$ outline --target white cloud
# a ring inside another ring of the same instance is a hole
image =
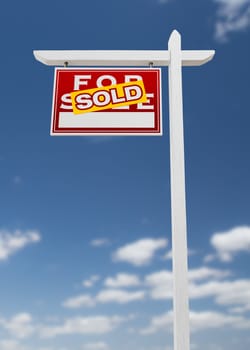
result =
[[[53,338],[57,336],[64,335],[99,335],[108,333],[114,330],[122,324],[122,323],[127,322],[133,318],[133,316],[121,317],[116,315],[112,316],[103,316],[75,317],[67,318],[61,322],[57,321],[50,324],[48,323],[39,323],[35,324],[31,315],[26,313],[15,314],[11,319],[0,318],[0,328],[8,333],[11,337],[9,340],[8,338],[0,340],[0,350],[30,350],[30,347],[24,347],[20,342],[21,339],[25,339],[35,336],[43,339],[48,338]],[[49,347],[38,347],[38,350],[53,350]],[[66,349],[58,348],[58,350],[66,350]],[[1,337],[3,333],[1,330]]]
[[[114,278],[110,278],[112,277],[107,278],[104,282],[104,285],[107,287],[115,288],[130,287],[140,286],[140,281],[138,277],[139,276],[133,275],[135,274],[120,273]]]
[[[163,270],[151,274],[145,277],[145,282],[148,287],[150,287],[150,295],[152,299],[171,299],[173,295],[173,281],[172,272]]]
[[[132,292],[116,289],[109,289],[101,291],[98,295],[97,294],[96,300],[101,303],[106,303],[113,302],[121,304],[123,304],[135,301],[144,300],[145,296],[145,292],[143,291],[138,291]]]
[[[198,312],[190,311],[190,328],[192,332],[197,332],[206,329],[215,329],[219,328],[228,327],[236,329],[250,329],[250,321],[240,316],[236,316],[230,315],[223,313],[211,311],[206,311]],[[140,333],[144,335],[152,334],[161,331],[172,331],[173,316],[173,312],[171,311],[152,318],[149,326],[141,330]]]
[[[13,233],[6,231],[1,230],[3,231],[0,231],[0,260],[4,260],[8,259],[10,255],[12,255],[26,246],[30,244],[39,242],[41,239],[40,233],[37,231],[27,231],[23,232],[18,230]]]
[[[214,254],[208,254],[204,256],[203,261],[205,263],[209,263],[215,260],[216,259],[216,255]]]
[[[210,278],[219,279],[221,279],[227,277],[231,275],[231,272],[227,270],[216,269],[212,268],[204,267],[200,267],[202,268],[193,269],[189,270],[189,279],[190,281],[194,281],[198,280],[198,281]]]
[[[242,306],[230,308],[229,311],[230,313],[241,314],[245,313],[246,312],[250,311],[250,303],[248,303],[248,304],[242,307]]]
[[[97,342],[95,343],[89,343],[84,345],[82,349],[85,350],[108,350],[109,347],[108,346],[105,342]]]
[[[87,294],[77,295],[79,296],[72,297],[63,302],[63,306],[67,308],[75,309],[83,307],[90,307],[94,306],[98,303],[103,303],[101,304],[110,303],[114,303],[123,304],[135,301],[142,300],[145,298],[145,291],[126,291],[119,289],[106,289],[101,291],[95,296],[91,296]]]
[[[235,32],[246,30],[250,25],[250,0],[214,0],[215,3],[217,3],[218,7],[216,23],[216,27],[215,36],[218,41],[226,41],[230,33]]]
[[[191,312],[190,315],[190,319],[191,331],[196,332],[204,329],[213,328],[230,327],[238,329],[242,329],[249,328],[250,326],[249,321],[244,318],[240,316],[234,316],[222,313],[210,311],[204,311],[202,312]]]
[[[218,305],[238,308],[238,311],[244,312],[250,310],[250,280],[244,279],[239,280],[231,281],[210,281],[206,283],[202,284],[190,284],[189,289],[190,298],[200,298],[213,297]]]
[[[113,316],[109,317],[105,316],[95,316],[91,317],[79,317],[69,318],[65,320],[63,324],[50,326],[45,326],[40,329],[40,336],[43,338],[52,338],[61,335],[68,335],[77,334],[84,335],[88,334],[91,335],[105,334],[110,332],[117,328],[120,324],[126,321],[126,319],[118,316]]]
[[[190,299],[213,298],[215,303],[218,305],[227,307],[236,311],[234,312],[242,313],[250,310],[250,279],[226,280],[225,278],[231,275],[228,270],[212,269],[204,267],[196,269],[191,269],[189,272],[189,295]],[[145,277],[145,284],[149,289],[149,295],[152,299],[159,300],[172,299],[173,295],[173,287],[172,272],[164,270],[150,274]]]
[[[243,307],[242,312],[245,308],[245,311],[250,310],[250,280],[246,280],[242,279],[230,282],[224,282],[221,287],[222,289],[220,293],[218,289],[218,292],[216,298],[217,303],[221,305],[238,305]]]
[[[51,348],[53,347],[49,347],[45,346],[47,347],[40,347],[35,350],[68,350],[65,348],[53,348],[55,347]],[[32,350],[34,349],[29,349]]]
[[[215,297],[219,294],[225,292],[226,290],[230,285],[230,283],[226,282],[211,281],[201,284],[197,284],[193,283],[189,284],[189,294],[190,298],[195,299],[205,298],[210,297]]]
[[[82,284],[85,288],[89,288],[93,287],[96,282],[100,280],[100,276],[96,275],[91,276],[88,280],[84,280],[82,283]]]
[[[64,307],[74,309],[82,307],[91,307],[96,305],[94,298],[87,294],[84,294],[80,295],[70,298],[63,302],[63,305]]]
[[[173,256],[172,250],[168,251],[163,257],[163,260],[172,260]]]
[[[241,227],[237,227],[225,232],[219,232],[214,234],[211,239],[211,244],[215,249],[220,260],[224,262],[230,262],[237,253],[244,252],[250,252],[250,226],[243,226]]]
[[[11,339],[5,339],[0,341],[0,349],[3,350],[27,350],[27,348],[23,346],[19,343],[19,341]]]
[[[14,316],[9,320],[3,319],[5,318],[0,318],[0,326],[1,326],[10,333],[13,337],[18,338],[26,338],[32,335],[35,331],[36,330],[33,324],[32,318],[30,314],[28,313],[19,313]]]
[[[190,270],[189,275],[189,292],[190,298],[195,299],[211,297],[215,298],[215,302],[220,305],[232,306],[233,305],[242,305],[234,309],[236,313],[243,312],[250,310],[250,280],[221,281],[217,281],[230,275],[230,272],[216,269],[208,269],[203,267],[198,269]],[[172,273],[164,270],[146,276],[145,281],[146,285],[150,288],[150,296],[154,299],[172,299]],[[196,283],[206,279],[210,279],[212,276],[213,280],[209,280],[204,283]]]
[[[113,261],[118,262],[126,262],[131,264],[135,266],[141,266],[149,264],[152,260],[156,254],[157,250],[167,247],[167,239],[142,239],[137,241],[136,241],[121,247],[113,254]]]
[[[188,274],[189,278],[189,289],[190,297],[195,298],[202,297],[210,295],[212,290],[215,294],[214,284],[218,279],[222,279],[230,275],[230,272],[218,269],[214,269],[205,267],[194,269],[190,269]],[[173,295],[173,280],[172,271],[163,270],[151,274],[145,277],[145,281],[146,285],[150,287],[150,295],[152,299],[171,299]],[[196,283],[210,278],[212,278],[216,281],[210,282],[213,286],[210,292],[210,288],[205,288],[210,284],[196,284]],[[217,282],[216,286],[219,284]]]
[[[99,239],[95,239],[90,242],[90,245],[94,247],[100,247],[109,245],[110,243],[109,239],[105,238],[97,238]]]
[[[155,333],[163,330],[171,332],[172,328],[173,319],[173,315],[171,311],[157,316],[152,317],[151,321],[149,326],[145,328],[140,330],[140,333],[143,335],[147,335]]]
[[[172,299],[173,295],[173,281],[172,272],[167,270],[162,270],[150,274],[145,277],[144,281],[140,281],[136,275],[128,274],[117,274],[115,278],[107,278],[105,284],[108,288],[100,291],[97,295],[93,296],[87,294],[83,294],[72,297],[63,302],[63,306],[69,308],[77,308],[94,306],[100,303],[116,303],[123,304],[135,301],[143,301],[148,294],[152,299],[157,300]],[[229,281],[224,279],[232,274],[229,272],[231,271],[205,267],[189,270],[189,295],[191,299],[212,298],[218,304],[233,307],[237,307],[247,311],[250,306],[248,301],[250,297],[250,280],[239,280]],[[141,285],[147,288],[147,290],[128,291],[120,288],[123,287],[133,286]]]

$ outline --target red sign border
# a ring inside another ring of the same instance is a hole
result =
[[[121,136],[125,135],[130,136],[162,136],[162,109],[161,78],[161,68],[131,68],[103,67],[97,68],[87,67],[89,68],[81,67],[82,68],[74,67],[55,67],[54,75],[53,94],[52,108],[51,123],[50,135],[53,136]],[[102,72],[104,71],[106,72],[110,70],[136,72],[155,71],[157,74],[157,91],[159,98],[157,102],[158,106],[158,113],[155,113],[155,124],[154,128],[97,128],[59,128],[58,123],[58,119],[55,112],[56,110],[56,94],[58,83],[58,72],[65,71],[89,71],[93,70]]]

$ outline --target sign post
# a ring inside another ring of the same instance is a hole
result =
[[[39,61],[47,65],[96,66],[125,66],[129,67],[134,66],[169,66],[169,105],[170,139],[170,160],[171,182],[171,207],[173,262],[173,270],[174,292],[173,298],[174,314],[174,350],[190,350],[189,327],[188,282],[188,261],[186,218],[185,177],[184,152],[183,109],[182,86],[182,66],[197,66],[205,64],[212,59],[215,53],[213,50],[203,51],[196,51],[181,50],[181,36],[176,30],[171,33],[168,45],[168,51],[34,51],[35,58]]]
[[[171,34],[168,45],[170,54],[169,75],[169,114],[170,136],[170,162],[171,184],[171,204],[172,238],[173,284],[174,298],[173,296],[174,318],[174,350],[189,350],[189,316],[188,293],[188,266],[187,239],[186,216],[185,179],[184,148],[183,111],[182,84],[181,49],[181,38],[179,33],[176,31]]]

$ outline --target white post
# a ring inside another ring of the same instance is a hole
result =
[[[186,231],[186,211],[185,188],[184,142],[183,127],[183,110],[182,87],[181,35],[176,31],[173,31],[169,39],[168,48],[170,53],[169,76],[169,97],[170,141],[170,161],[171,183],[171,209],[172,231],[173,267],[174,293],[173,299],[174,317],[174,350],[189,350],[190,346],[189,333],[189,314],[188,291],[187,236]]]

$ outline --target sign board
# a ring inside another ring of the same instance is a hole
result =
[[[161,68],[136,69],[123,68],[89,68],[55,68],[54,87],[51,129],[51,135],[162,135],[161,90]]]

